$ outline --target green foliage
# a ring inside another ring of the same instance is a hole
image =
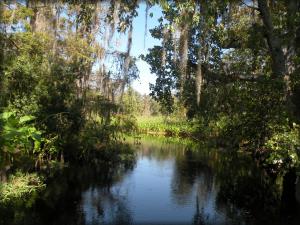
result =
[[[141,116],[156,116],[160,114],[162,110],[158,102],[154,100],[151,96],[147,95],[146,94],[142,95],[136,91],[131,87],[129,87],[124,94],[122,102],[120,106],[122,113],[124,113],[128,115]]]
[[[266,164],[272,165],[275,160],[285,162],[284,168],[296,167],[298,160],[294,152],[299,139],[291,125],[299,123],[298,101],[299,91],[298,61],[295,52],[299,52],[299,47],[296,43],[299,38],[295,32],[295,28],[299,25],[299,16],[291,2],[276,2],[273,7],[258,3],[260,14],[243,3],[226,1],[194,2],[190,1],[180,2],[174,2],[162,1],[163,17],[159,22],[158,26],[151,30],[151,35],[155,38],[162,40],[163,46],[154,46],[142,59],[150,64],[152,72],[157,74],[156,83],[151,85],[152,95],[160,104],[166,116],[176,110],[184,114],[189,118],[198,118],[198,132],[207,137],[216,137],[219,143],[226,147],[251,151],[255,153],[267,147],[269,156]],[[275,28],[266,28],[266,15],[263,15],[264,10],[271,13],[269,19]],[[295,43],[290,46],[294,53],[286,53],[284,49],[285,43]],[[273,38],[278,45],[273,45],[269,40]],[[268,29],[268,41],[264,40]],[[186,63],[186,73],[182,63]],[[178,106],[185,107],[182,111]],[[195,101],[201,99],[200,104]],[[188,44],[184,45],[185,40]]]
[[[133,115],[129,114],[117,114],[112,118],[112,121],[111,125],[115,128],[111,130],[114,130],[121,133],[127,133],[132,132],[132,131],[137,129],[137,121],[135,117]]]
[[[184,119],[182,119],[174,117],[152,116],[153,117],[138,117],[137,121],[138,127],[139,132],[144,133],[154,134],[178,137],[180,136],[183,137],[187,137],[191,136],[197,131],[195,123],[191,121],[187,121]]]
[[[134,156],[131,148],[127,145],[122,142],[124,138],[123,134],[125,130],[130,128],[129,132],[133,131],[131,125],[126,125],[127,121],[121,121],[125,118],[114,118],[112,124],[104,124],[96,120],[87,122],[79,137],[80,137],[81,148],[76,157],[79,159],[95,163],[103,162],[104,163],[113,163],[128,162],[134,160]],[[118,123],[121,122],[121,124]]]
[[[27,116],[17,117],[15,112],[5,112],[0,115],[0,121],[2,128],[0,139],[1,146],[5,149],[3,150],[12,153],[17,153],[18,151],[22,151],[26,153],[36,152],[40,150],[40,146],[42,141],[41,132],[35,128],[32,124],[33,116],[25,115]]]
[[[127,114],[138,115],[142,114],[143,108],[142,96],[137,92],[135,91],[130,87],[126,92],[123,97],[122,104],[123,109],[123,113]]]
[[[13,175],[10,176],[8,182],[6,183],[1,183],[0,186],[0,203],[4,204],[8,204],[12,202],[13,201],[17,201],[21,199],[23,201],[29,203],[28,199],[32,198],[45,188],[45,184],[43,184],[43,181],[41,177],[34,173],[29,174],[25,174],[20,172],[18,172]]]
[[[277,167],[277,169],[288,169],[293,168],[299,165],[299,152],[300,144],[299,131],[299,127],[295,126],[293,129],[281,132],[275,133],[270,139],[266,141],[265,146],[267,153],[266,165],[273,165]]]

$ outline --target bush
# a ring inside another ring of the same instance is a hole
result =
[[[266,141],[265,146],[268,155],[265,163],[269,165],[273,165],[274,166],[278,169],[289,169],[295,167],[299,164],[299,160],[297,152],[300,146],[299,134],[299,130],[297,126],[295,125],[294,124],[294,128],[290,130],[279,133],[275,133],[270,139]]]

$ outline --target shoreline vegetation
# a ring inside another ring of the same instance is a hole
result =
[[[193,138],[193,135],[197,133],[197,122],[195,121],[186,121],[188,120],[182,118],[180,119],[174,117],[158,116],[138,116],[137,119],[137,128],[138,132],[136,133],[155,135],[162,135],[168,137],[188,137]]]
[[[178,143],[182,143],[195,145],[200,144],[217,147],[221,149],[235,149],[246,154],[251,153],[261,166],[267,169],[271,164],[265,159],[260,154],[256,159],[251,149],[247,149],[247,146],[236,145],[227,142],[223,140],[228,136],[222,136],[223,130],[226,126],[225,119],[220,119],[220,121],[209,124],[202,124],[197,120],[190,120],[174,116],[137,116],[134,120],[133,116],[129,117],[121,117],[117,114],[110,119],[115,132],[110,132],[106,133],[108,128],[105,124],[98,124],[99,119],[94,119],[94,123],[86,126],[85,130],[82,134],[80,145],[76,147],[80,154],[73,159],[67,156],[68,160],[64,161],[66,156],[60,156],[50,161],[44,160],[34,161],[32,157],[21,157],[16,154],[14,165],[8,166],[7,171],[1,171],[1,179],[4,183],[0,187],[0,192],[2,196],[0,203],[7,205],[19,199],[27,200],[26,196],[34,195],[45,188],[45,183],[48,175],[62,169],[64,167],[75,162],[82,164],[89,162],[91,165],[104,164],[110,167],[119,164],[129,164],[134,161],[134,150],[130,147],[126,141],[126,137],[133,139],[138,136],[141,139],[154,136]],[[29,169],[36,168],[37,173],[23,173],[22,170],[26,172],[25,163]],[[274,173],[278,173],[280,168],[272,168]],[[20,167],[20,171],[13,172]],[[37,182],[31,182],[35,179]],[[36,166],[38,163],[38,170]]]

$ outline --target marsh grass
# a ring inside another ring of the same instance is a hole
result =
[[[144,117],[142,116],[137,118],[138,130],[140,133],[151,134],[155,134],[168,136],[181,137],[190,136],[194,133],[196,132],[196,124],[192,121],[187,121],[186,119],[171,117],[156,116],[154,117]]]

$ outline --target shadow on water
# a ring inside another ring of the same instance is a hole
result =
[[[4,207],[0,205],[0,224],[7,225],[20,224],[29,225],[42,224],[46,225],[79,224],[87,224],[85,212],[82,207],[83,193],[88,190],[92,190],[94,192],[100,190],[104,193],[109,193],[113,184],[122,180],[126,173],[133,169],[134,165],[130,164],[125,165],[116,165],[112,168],[107,166],[98,165],[72,166],[65,168],[54,173],[47,181],[47,189],[37,197],[33,205],[21,202],[13,202],[9,205]],[[100,215],[103,211],[100,204],[99,204],[94,200],[90,203],[96,207],[97,207],[97,214]],[[96,223],[87,223],[90,224],[99,224],[98,222]]]
[[[21,224],[30,225],[38,224],[53,225],[68,224],[72,225],[125,224],[175,224],[205,225],[212,224],[300,224],[299,206],[295,199],[295,185],[291,182],[293,174],[288,174],[283,177],[271,178],[253,162],[250,156],[240,153],[219,150],[180,141],[146,137],[141,140],[141,145],[135,146],[137,153],[136,163],[128,166],[116,166],[112,168],[100,166],[84,166],[70,167],[60,171],[48,180],[47,188],[32,207],[14,206],[13,213],[8,209],[0,210],[0,216],[6,216],[5,224]]]

